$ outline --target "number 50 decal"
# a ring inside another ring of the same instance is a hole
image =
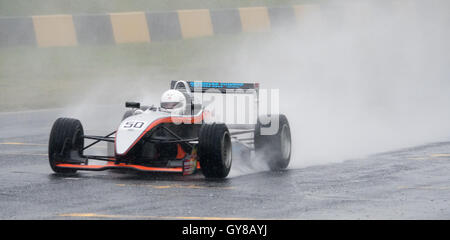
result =
[[[124,128],[142,128],[144,124],[144,122],[126,122],[123,127]]]

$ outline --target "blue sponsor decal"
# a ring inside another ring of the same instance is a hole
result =
[[[238,89],[243,87],[244,85],[244,83],[229,83],[211,82],[189,82],[190,86],[194,88],[217,88],[234,89]]]

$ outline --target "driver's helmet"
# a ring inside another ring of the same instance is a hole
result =
[[[187,101],[185,95],[181,92],[180,91],[171,89],[172,90],[170,90],[165,91],[161,97],[160,105],[161,103],[161,108],[173,114],[177,114],[180,115],[184,114],[186,107],[186,103]]]

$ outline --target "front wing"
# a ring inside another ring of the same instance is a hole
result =
[[[64,168],[74,169],[79,170],[96,171],[100,171],[112,169],[129,169],[146,172],[163,172],[182,173],[185,175],[191,174],[191,172],[185,172],[185,168],[181,167],[173,167],[169,168],[165,167],[152,167],[140,165],[133,164],[121,163],[108,162],[107,164],[103,165],[86,165],[76,164],[60,163],[56,165],[57,167]],[[197,165],[197,169],[201,169],[198,163]]]

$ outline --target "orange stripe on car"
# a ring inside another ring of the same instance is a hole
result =
[[[70,164],[66,164],[63,163],[55,165],[58,167],[67,168],[72,168],[90,170],[103,170],[117,168],[130,168],[145,171],[167,172],[183,172],[182,168],[178,167],[174,168],[168,168],[150,167],[139,165],[120,163],[118,164],[110,163],[106,165],[86,165]]]

